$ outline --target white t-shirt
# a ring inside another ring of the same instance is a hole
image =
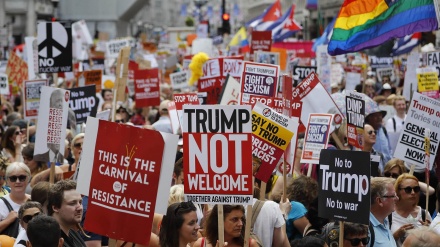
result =
[[[403,129],[404,123],[406,116],[402,119],[396,115],[387,120],[385,127],[387,131],[387,133],[395,133],[393,132],[399,133]],[[394,127],[393,118],[395,119],[396,125],[396,129],[394,132]]]
[[[435,230],[439,235],[440,233],[440,215],[438,212],[437,214],[433,221],[431,222],[430,227],[431,228]]]
[[[26,242],[28,239],[27,235],[26,230],[25,230],[22,228],[20,228],[19,233],[16,239],[15,243],[13,247],[26,247]]]
[[[397,213],[395,212],[392,213],[392,222],[391,229],[392,233],[396,232],[401,226],[407,224],[412,223],[416,229],[417,228],[422,227],[422,224],[418,221],[420,220],[421,221],[422,220],[421,207],[417,206],[418,211],[417,216],[415,218],[410,215],[406,218],[404,218]],[[433,221],[429,212],[425,210],[426,214],[425,218],[425,222],[426,220]],[[398,241],[396,241],[397,245],[398,246],[402,246],[403,241],[401,241],[405,239],[398,239]],[[405,237],[406,239],[406,234]]]
[[[3,200],[0,199],[0,221],[4,220],[7,217],[9,213],[8,207],[6,205]],[[12,207],[14,211],[18,212],[19,209],[21,205],[17,204],[10,199],[10,194],[8,194],[3,197],[4,198],[9,202]]]
[[[260,212],[257,217],[255,222],[253,232],[259,237],[263,244],[263,246],[272,246],[273,240],[273,233],[275,228],[279,228],[283,226],[285,222],[284,218],[278,204],[272,201],[267,200],[263,205]],[[258,200],[254,198],[253,201],[253,205]],[[251,223],[251,220],[248,220],[249,224]]]

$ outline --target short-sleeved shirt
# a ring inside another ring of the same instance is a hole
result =
[[[291,242],[291,240],[301,238],[303,233],[298,231],[295,227],[294,225],[294,221],[303,217],[306,215],[307,211],[303,204],[295,201],[291,201],[291,206],[292,206],[287,218],[286,225],[286,232],[289,239]]]
[[[275,228],[279,228],[283,226],[285,222],[284,218],[278,204],[272,201],[265,201],[255,221],[253,231],[260,239],[263,243],[264,246],[272,246],[273,240],[273,233]],[[254,198],[253,201],[253,205],[258,200]]]
[[[374,215],[370,212],[370,221],[374,231],[374,247],[396,247],[396,243],[394,239],[393,235],[389,228],[389,222],[387,218],[384,219],[384,223],[382,224],[376,219]],[[369,233],[370,238],[371,240],[371,233]],[[371,243],[369,243],[368,246],[371,246]]]

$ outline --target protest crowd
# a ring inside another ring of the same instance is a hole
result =
[[[355,1],[346,0],[337,18],[314,43],[278,42],[280,34],[258,28],[262,23],[242,27],[225,48],[208,38],[184,41],[177,47],[164,47],[141,36],[110,40],[92,39],[84,22],[74,22],[71,28],[57,22],[37,24],[57,26],[72,34],[68,43],[77,45],[76,50],[68,49],[48,62],[47,56],[32,57],[33,51],[8,50],[6,71],[0,71],[1,116],[0,127],[0,247],[104,247],[253,246],[275,247],[330,246],[440,246],[440,157],[438,149],[440,129],[440,51],[419,42],[402,53],[399,49],[403,36],[410,41],[414,32],[432,32],[438,28],[437,20],[408,29],[404,24],[392,28],[405,30],[404,34],[379,33],[389,15],[401,14],[398,7],[384,10],[375,34],[357,36],[341,27]],[[389,40],[396,40],[392,53],[369,54],[367,49]],[[430,1],[424,1],[430,16],[435,10]],[[281,8],[278,0],[265,13]],[[380,37],[382,42],[372,41],[374,36]],[[397,5],[413,0],[399,0]]]

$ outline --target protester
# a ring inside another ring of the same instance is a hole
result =
[[[51,185],[49,182],[45,181],[41,181],[34,186],[31,193],[31,200],[37,202],[41,204],[43,208],[43,211],[46,215],[47,213],[48,195]]]
[[[81,221],[83,211],[81,195],[76,190],[76,182],[69,180],[60,180],[50,188],[48,199],[48,207],[47,205],[48,215],[53,217],[60,224],[61,232],[61,236],[64,240],[63,247],[86,247],[85,243],[78,232],[78,225]]]
[[[415,228],[420,227],[424,225],[429,226],[432,220],[431,216],[428,212],[417,205],[419,201],[420,191],[419,181],[415,176],[408,174],[402,174],[397,179],[394,186],[399,199],[396,203],[396,207],[395,212],[392,213],[392,221],[391,230],[396,241],[400,246],[406,238],[406,231]]]
[[[169,205],[166,215],[163,218],[159,235],[160,243],[160,247],[186,246],[190,243],[196,241],[198,238],[198,231],[200,228],[197,217],[196,208],[192,202],[180,202]]]
[[[28,243],[28,247],[63,247],[64,240],[61,236],[61,231],[60,226],[56,220],[51,217],[44,215],[39,215],[34,218],[30,221],[28,225],[27,234],[29,239]]]
[[[112,102],[113,100],[113,93],[111,89],[107,89],[103,88],[102,90],[101,88],[101,94],[102,98],[104,101],[105,102]]]
[[[79,133],[73,138],[71,144],[71,148],[74,160],[74,163],[72,164],[67,164],[60,166],[64,173],[65,172],[75,171],[77,167],[82,150],[82,147],[84,139],[84,133]]]
[[[30,143],[23,148],[22,153],[23,158],[24,162],[29,168],[31,172],[31,181],[38,174],[42,172],[48,168],[47,164],[44,162],[39,161],[35,161],[33,158],[34,150],[34,144]],[[27,188],[26,191],[27,193],[31,193],[31,183],[29,183]]]
[[[10,193],[10,188],[11,187],[7,186],[6,179],[6,171],[9,164],[9,163],[8,159],[0,155],[0,184],[1,188],[0,193],[0,197],[2,197]]]
[[[244,242],[245,222],[245,211],[243,206],[239,205],[223,205],[224,225],[224,240],[229,247],[243,246]],[[205,237],[200,238],[194,243],[193,247],[212,247],[217,246],[219,238],[218,231],[219,224],[218,217],[218,205],[215,205],[212,210],[207,219],[205,223],[204,232],[205,230]],[[250,244],[249,246],[254,247],[259,247],[255,239],[249,238]]]
[[[172,175],[173,180],[172,181],[172,185],[181,184],[185,183],[184,182],[183,162],[183,157],[182,156],[179,160],[178,159],[174,165],[173,176]]]
[[[173,132],[171,124],[171,121],[168,114],[168,103],[171,101],[167,100],[165,100],[161,102],[159,108],[159,114],[160,116],[158,120],[154,123],[152,125],[155,130],[172,134]]]
[[[43,213],[42,205],[40,203],[33,201],[26,201],[20,208],[18,212],[18,217],[20,221],[20,227],[21,225],[20,231],[17,237],[15,242],[14,247],[26,247],[26,243],[28,239],[26,231],[27,231],[29,221],[33,219],[35,217],[39,215],[42,215]]]
[[[13,237],[17,237],[19,228],[19,224],[16,224],[18,209],[31,197],[25,193],[25,189],[30,179],[30,171],[28,167],[24,164],[19,162],[14,162],[9,165],[6,171],[6,178],[11,189],[10,193],[1,198],[0,203],[0,232],[2,232],[10,226],[15,227],[9,231],[9,236]]]
[[[120,114],[121,118],[122,121],[123,119],[123,123],[125,123],[129,122],[131,115],[130,108],[126,105],[129,103],[126,103],[118,102],[118,105],[116,109],[116,113]]]
[[[375,173],[373,174],[382,174],[384,169],[384,157],[382,153],[378,152],[373,148],[375,143],[376,143],[376,137],[377,131],[370,125],[365,123],[364,127],[363,140],[363,151],[365,151],[371,153],[371,155],[375,155],[379,156],[379,164],[378,169],[375,169]]]
[[[408,235],[403,243],[402,247],[438,247],[440,242],[440,235],[431,228],[424,226],[419,228],[411,230],[408,231]]]
[[[404,97],[402,96],[396,96],[393,102],[393,106],[395,110],[395,114],[392,115],[387,121],[385,125],[386,130],[390,137],[390,142],[391,148],[392,154],[397,146],[397,142],[401,132],[402,132],[404,126],[404,122],[406,118],[406,101]]]
[[[365,124],[371,125],[376,131],[376,142],[373,146],[378,153],[383,155],[383,162],[384,164],[389,161],[392,157],[391,156],[391,150],[388,137],[386,130],[382,125],[383,118],[386,114],[386,112],[379,109],[379,107],[373,102],[368,102],[365,104],[369,104],[371,108],[368,113],[366,112]]]
[[[318,237],[312,236],[306,236],[305,238],[293,240],[290,244],[291,247],[328,247],[327,243],[325,241]]]
[[[396,247],[396,242],[390,229],[390,223],[387,217],[395,210],[395,204],[398,199],[394,186],[394,180],[391,178],[379,177],[375,177],[371,179],[370,188],[371,201],[370,212],[370,224],[374,232],[369,231],[369,236],[372,240],[374,234],[374,241],[368,246],[392,247]]]
[[[10,127],[6,130],[2,139],[2,145],[3,149],[1,154],[9,159],[9,162],[23,162],[23,158],[21,152],[22,146],[23,140],[24,142],[23,135],[21,130],[18,126],[12,125],[14,126],[8,126]]]

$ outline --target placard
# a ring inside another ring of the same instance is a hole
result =
[[[301,163],[319,164],[320,151],[327,148],[329,133],[330,135],[330,126],[332,122],[333,118],[333,114],[310,114],[307,128],[305,133],[303,149],[301,157]]]
[[[243,74],[241,80],[241,103],[249,103],[251,94],[263,96],[274,97],[276,96],[278,86],[279,66],[277,65],[271,65],[258,63],[248,62],[243,62]]]
[[[365,117],[365,101],[362,95],[358,93],[354,92],[348,92],[346,96],[346,105],[347,127],[347,134],[348,144],[358,148],[362,150],[363,148],[363,140]]]
[[[3,95],[9,95],[9,87],[8,76],[6,74],[2,73],[0,73],[0,94]]]
[[[272,52],[256,51],[254,54],[254,61],[257,63],[269,64],[276,65],[280,65],[280,54],[277,52]]]
[[[325,149],[321,151],[319,163],[319,179],[318,216],[324,218],[363,224],[369,225],[370,207],[370,152],[339,150],[329,150]]]
[[[294,81],[294,85],[298,85],[300,83],[308,76],[312,73],[317,73],[317,67],[315,66],[299,66],[295,65],[297,66],[293,66],[291,70],[292,72],[292,76]]]
[[[251,49],[250,54],[252,55],[257,51],[265,51],[269,52],[271,50],[272,40],[272,31],[252,31]]]
[[[28,120],[35,119],[38,117],[38,113],[40,105],[41,88],[48,85],[48,84],[47,80],[32,80],[30,81],[24,81],[23,95],[24,95],[23,109],[24,119]]]
[[[88,116],[95,117],[97,113],[98,106],[99,100],[96,96],[96,92],[95,85],[90,85],[88,86],[73,88],[69,89],[70,93],[69,107],[74,111],[77,123],[82,123],[86,122]]]
[[[205,204],[231,204],[252,205],[253,186],[252,181],[252,136],[251,111],[250,106],[229,106],[209,105],[203,106],[185,105],[183,109],[184,113],[183,130],[183,146],[192,148],[184,148],[184,159],[185,181],[184,185],[185,195],[185,200]]]
[[[175,90],[181,90],[185,89],[189,87],[188,82],[188,72],[186,71],[182,71],[178,72],[172,73],[170,75],[170,79],[172,87]]]
[[[136,107],[158,106],[160,103],[160,99],[159,76],[159,68],[152,68],[154,69],[140,70],[135,70],[134,75],[135,95]]]
[[[437,99],[440,97],[439,93],[438,74],[438,73],[435,67],[426,67],[422,68],[417,68],[416,71],[418,82],[418,92],[426,96]]]
[[[231,76],[229,74],[226,78],[221,94],[219,98],[219,102],[217,102],[221,105],[235,105],[239,104],[240,96],[240,83]]]
[[[20,87],[22,85],[23,81],[28,79],[28,68],[26,62],[23,60],[18,56],[17,56],[15,52],[11,51],[9,54],[10,56],[8,60],[6,71],[6,73],[8,76],[9,81],[14,82]]]

